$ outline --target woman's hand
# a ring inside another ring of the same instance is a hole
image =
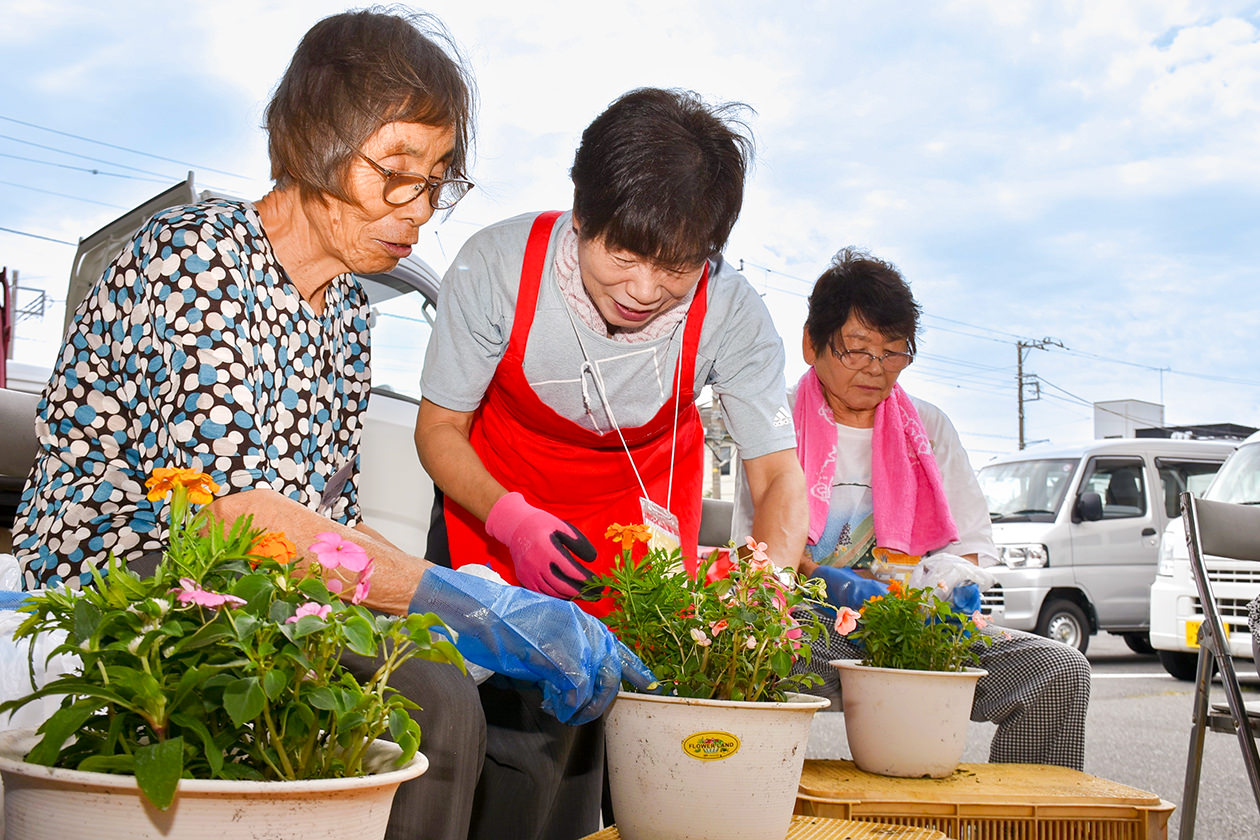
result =
[[[485,521],[486,533],[509,548],[517,578],[528,589],[558,598],[571,599],[582,596],[585,585],[596,575],[590,565],[596,560],[597,551],[585,536],[572,525],[528,503],[520,493],[513,492],[505,495],[492,507]]]

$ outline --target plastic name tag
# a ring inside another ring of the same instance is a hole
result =
[[[681,548],[680,527],[678,518],[670,511],[646,498],[640,497],[643,522],[648,528],[650,533],[649,546],[651,550],[662,550],[666,552],[672,552]]]

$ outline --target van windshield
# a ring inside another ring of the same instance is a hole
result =
[[[1260,444],[1253,444],[1240,447],[1224,463],[1213,482],[1203,496],[1207,499],[1232,503],[1260,505]]]
[[[1023,521],[1046,522],[1054,521],[1072,478],[1079,459],[1043,459],[1011,462],[984,466],[978,472],[979,484],[987,500],[992,521]]]

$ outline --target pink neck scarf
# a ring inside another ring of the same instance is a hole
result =
[[[899,385],[894,386],[889,396],[876,407],[872,440],[871,486],[877,546],[917,557],[957,540],[957,529],[951,515],[931,443],[910,398]],[[806,474],[810,517],[808,542],[815,543],[824,530],[829,508],[835,461],[836,423],[813,367],[809,368],[798,383],[793,412],[796,431],[798,456]]]

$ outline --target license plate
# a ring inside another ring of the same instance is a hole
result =
[[[1202,620],[1187,620],[1185,627],[1185,639],[1188,646],[1193,649],[1199,648],[1198,633]]]

